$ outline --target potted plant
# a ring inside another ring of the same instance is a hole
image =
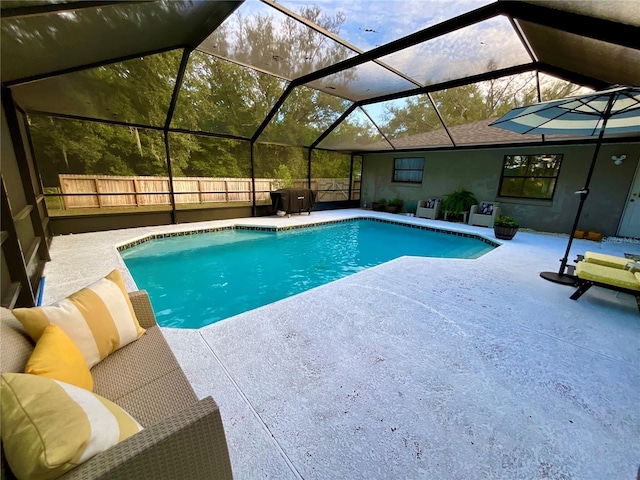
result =
[[[495,218],[494,225],[494,233],[497,239],[510,240],[514,237],[518,230],[519,226],[517,222],[514,218],[505,215],[501,215]]]
[[[473,193],[463,188],[463,189],[456,191],[444,196],[444,198],[441,203],[440,209],[444,212],[452,215],[456,217],[459,217],[469,211],[472,205],[479,204]]]
[[[374,201],[372,204],[372,209],[375,211],[384,211],[386,206],[387,206],[387,200],[385,199],[381,199]]]
[[[403,205],[403,201],[402,200],[398,198],[393,198],[395,199],[390,200],[387,205],[386,207],[386,211],[390,213],[399,213]]]

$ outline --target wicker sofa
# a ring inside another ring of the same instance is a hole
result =
[[[148,331],[140,338],[110,355],[91,370],[94,383],[94,392],[111,400],[127,411],[145,428],[140,432],[117,444],[63,475],[60,479],[208,479],[232,479],[232,474],[226,439],[219,410],[212,397],[198,399],[158,327],[146,291],[129,293],[139,324]],[[1,359],[0,368],[2,372],[23,372],[34,345],[10,311],[3,308],[1,319]],[[14,478],[2,456],[2,478]]]

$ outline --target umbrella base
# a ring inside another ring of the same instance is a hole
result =
[[[576,286],[577,281],[577,277],[573,275],[560,274],[556,272],[541,272],[540,275],[543,279],[556,283],[564,285],[572,286]]]

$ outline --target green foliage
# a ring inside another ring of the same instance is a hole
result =
[[[386,145],[388,145],[378,129],[365,114],[359,114],[358,110],[355,110],[342,122],[333,130],[327,138],[320,143],[320,147],[333,148],[339,148],[343,145],[351,146],[356,145],[367,146],[377,142],[382,142]]]
[[[58,173],[117,175],[167,175],[166,159],[163,136],[161,132],[130,127],[113,126],[94,122],[84,122],[33,115],[29,117],[31,134],[44,186],[49,187],[59,187]],[[180,174],[183,161],[179,155],[175,157],[174,174]]]
[[[404,201],[398,198],[394,198],[388,202],[388,205],[393,206],[402,206]]]
[[[386,199],[382,198],[383,199],[376,200],[375,203],[376,203],[383,207],[387,205],[388,203]]]
[[[478,203],[478,202],[473,193],[463,188],[444,196],[441,206],[442,211],[444,211],[459,215],[470,210],[471,206]]]
[[[349,178],[351,163],[351,158],[350,154],[346,154],[339,152],[334,152],[323,150],[314,150],[312,154],[312,178]]]
[[[262,141],[275,142],[283,144],[305,146],[310,145],[348,108],[350,102],[304,86],[299,86],[290,94],[274,118],[267,127],[258,140]]]
[[[293,179],[303,179],[308,177],[308,167],[307,150],[299,147],[290,147],[278,145],[256,143],[254,148],[255,176],[261,178],[268,178],[282,165],[286,165]]]
[[[504,215],[500,215],[495,219],[494,223],[494,226],[519,228],[519,225],[516,220],[512,217]]]
[[[293,178],[289,169],[286,165],[281,164],[274,170],[273,174],[274,178],[277,178],[282,180],[281,188],[289,188],[293,186]]]
[[[517,75],[433,92],[432,97],[439,112],[448,127],[452,127],[499,117],[515,107],[538,102],[534,76]],[[433,106],[426,95],[418,95],[406,99],[403,104],[394,103],[385,108],[384,123],[381,127],[387,136],[394,138],[401,136],[412,135],[444,129],[434,111]],[[541,86],[543,100],[563,98],[576,92],[576,85],[560,80],[550,79]],[[487,65],[487,71],[496,70],[495,62],[490,61]]]

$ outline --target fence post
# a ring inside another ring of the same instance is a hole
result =
[[[250,191],[251,189],[252,212],[252,216],[257,216],[257,204],[255,184],[255,169],[254,146],[255,140],[250,141],[250,154],[251,176],[251,184]],[[261,127],[266,126],[264,121]],[[289,95],[290,91],[285,95],[283,93],[283,96]],[[272,112],[275,114],[275,112],[272,107]],[[255,138],[257,139],[257,135]]]
[[[58,176],[60,187],[60,193],[62,194],[61,198],[63,202],[63,207],[64,211],[69,209],[66,193],[68,193],[67,190],[66,186],[62,177],[62,174],[59,174]]]
[[[98,204],[99,208],[101,208],[103,207],[102,200],[102,196],[100,195],[99,180],[96,175],[96,177],[93,178],[94,182],[94,184],[97,196]]]
[[[164,129],[164,135],[165,151],[168,176],[169,192],[171,208],[171,219],[173,224],[177,223],[176,203],[173,182],[172,162],[171,161],[169,144],[168,129]],[[187,65],[186,63],[183,56],[183,64]],[[168,118],[170,119],[170,115]],[[182,69],[182,63],[181,66]]]
[[[133,181],[134,190],[134,194],[135,202],[137,207],[141,205],[139,205],[138,192],[139,191],[138,184],[138,179],[134,178]]]
[[[350,167],[348,185],[348,196],[347,200],[350,201],[352,200],[352,191],[353,175],[354,159],[354,155],[355,154],[351,153],[350,158]]]
[[[312,175],[312,149],[308,147],[308,159],[307,157],[308,163],[308,180],[307,185],[308,183],[308,188],[311,189]]]

